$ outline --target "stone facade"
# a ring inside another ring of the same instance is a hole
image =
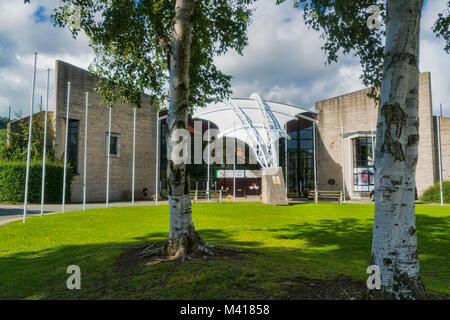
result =
[[[442,179],[445,181],[450,181],[450,118],[446,117],[440,117],[440,140],[441,148],[442,170]],[[436,172],[437,177],[436,182],[440,181],[439,180],[439,164],[438,151],[436,147],[435,159],[436,158],[436,165],[437,174]],[[435,124],[438,118],[434,116]],[[437,134],[436,136],[436,146],[437,144]],[[437,133],[437,124],[435,127]]]
[[[55,99],[54,126],[55,130],[54,139],[55,154],[56,158],[64,158],[67,94],[67,83],[71,82],[70,97],[69,119],[78,121],[76,173],[71,186],[72,194],[72,202],[81,202],[83,195],[83,168],[84,146],[85,110],[85,93],[89,92],[88,129],[87,160],[87,202],[106,201],[106,180],[108,113],[108,109],[100,104],[101,97],[94,90],[97,84],[97,78],[88,72],[62,61],[56,61]],[[118,154],[110,156],[110,182],[109,201],[128,200],[132,185],[132,148],[133,126],[133,106],[118,100],[113,106],[111,131],[112,135],[118,137]],[[150,196],[155,192],[156,130],[156,106],[150,105],[148,96],[142,95],[143,105],[136,113],[136,154],[135,177],[135,192],[136,198],[141,198],[143,189],[147,188]]]
[[[337,97],[317,102],[315,106],[319,119],[317,128],[318,132],[317,144],[318,190],[339,190],[346,189],[347,197],[354,198],[368,197],[368,192],[355,191],[353,171],[354,169],[353,138],[364,137],[371,139],[375,142],[378,107],[374,101],[366,96],[370,89],[365,89]],[[416,188],[419,196],[427,188],[436,182],[434,128],[432,114],[431,87],[430,72],[420,74],[419,91],[419,115],[420,123],[419,132],[420,136],[419,147],[419,155],[416,174]]]

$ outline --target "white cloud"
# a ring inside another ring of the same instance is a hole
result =
[[[432,95],[434,114],[439,114],[439,104],[442,103],[444,116],[450,117],[450,87],[449,82],[450,56],[444,50],[445,43],[441,38],[437,39],[433,33],[432,28],[437,18],[438,13],[443,12],[446,8],[447,0],[428,0],[425,5],[422,18],[421,25],[420,68],[421,72],[431,71]]]
[[[340,63],[329,66],[325,65],[326,57],[321,48],[323,42],[318,33],[306,27],[300,12],[293,9],[289,1],[277,7],[272,1],[259,1],[249,32],[249,46],[245,49],[242,57],[233,52],[216,59],[218,65],[224,72],[234,76],[232,88],[235,96],[248,97],[253,91],[258,92],[265,98],[293,104],[306,108],[312,107],[316,101],[363,88],[359,78],[361,71],[357,61],[352,57],[342,57]]]
[[[350,56],[340,58],[339,64],[325,66],[325,56],[321,49],[323,42],[315,31],[310,30],[304,25],[300,12],[294,10],[289,1],[277,7],[272,0],[261,0],[256,3],[257,8],[249,32],[249,46],[245,48],[243,56],[231,52],[215,59],[221,70],[234,76],[232,87],[235,97],[249,97],[252,92],[258,92],[269,99],[309,108],[317,101],[363,88],[359,78],[361,71],[358,60]],[[37,23],[33,15],[40,6],[44,7],[43,15],[48,16],[60,1],[56,0],[33,0],[29,6],[20,1],[0,0],[0,116],[8,116],[8,105],[12,105],[14,110],[22,109],[27,114],[30,102],[33,52],[39,51],[36,93],[36,102],[41,94],[45,96],[45,70],[51,67],[50,106],[53,107],[54,93],[54,60],[60,59],[83,68],[88,66],[94,56],[85,36],[74,40],[68,30],[53,27],[49,21]],[[449,57],[443,50],[443,39],[436,39],[430,29],[439,13],[445,9],[446,0],[428,0],[425,5],[422,22],[420,71],[431,71],[432,77],[433,103],[436,111],[440,102],[444,103],[444,113],[450,117],[450,92],[448,84]]]
[[[86,68],[93,57],[92,51],[88,44],[87,38],[82,36],[75,40],[67,29],[55,28],[48,19],[54,7],[61,2],[57,0],[34,0],[29,4],[25,4],[21,1],[14,1],[0,0],[0,116],[8,116],[8,106],[12,105],[13,113],[21,110],[28,115],[31,98],[31,84],[32,80],[34,52],[38,51],[35,99],[35,110],[37,110],[41,94],[45,98],[46,68],[51,68],[49,104],[51,110],[54,105],[54,68],[56,59],[61,59],[81,67]],[[46,21],[38,22],[34,14],[41,7],[45,8],[40,17],[46,17]]]
[[[258,92],[266,98],[294,104],[307,108],[312,106],[317,101],[364,88],[359,78],[361,71],[358,59],[351,56],[340,57],[339,63],[328,66],[324,66],[325,56],[321,49],[323,42],[317,32],[308,29],[304,24],[300,13],[292,8],[289,2],[277,7],[273,1],[258,1],[254,21],[249,30],[249,45],[244,51],[244,56],[240,56],[235,53],[230,53],[216,59],[218,65],[224,72],[234,76],[232,88],[236,97],[247,97],[254,91]],[[449,57],[443,50],[444,44],[442,39],[436,39],[431,30],[438,13],[444,10],[446,6],[446,0],[429,0],[424,7],[422,23],[422,34],[420,67],[421,71],[431,71],[432,77],[433,104],[437,109],[439,101],[448,102],[444,109],[444,114],[450,117],[450,92],[448,84]]]

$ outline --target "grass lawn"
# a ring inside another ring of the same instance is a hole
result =
[[[121,207],[72,212],[29,218],[24,226],[20,220],[0,227],[0,299],[142,299],[290,299],[289,291],[299,278],[318,279],[333,279],[343,274],[364,282],[367,277],[365,271],[369,264],[373,218],[373,205],[345,204],[301,204],[279,207],[254,203],[235,203],[213,204],[193,204],[193,219],[200,236],[211,244],[243,249],[247,252],[231,257],[201,261],[189,261],[183,264],[165,263],[154,266],[139,265],[119,272],[113,265],[123,249],[149,242],[163,241],[168,237],[168,206]],[[422,277],[427,290],[450,294],[450,207],[418,205],[416,211]],[[66,289],[67,266],[73,264],[81,266],[81,290]]]

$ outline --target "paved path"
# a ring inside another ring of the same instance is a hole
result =
[[[23,205],[0,205],[0,225],[8,223],[12,221],[19,220],[23,218]],[[40,215],[40,205],[32,204],[27,205],[27,217],[38,215]],[[61,205],[45,205],[44,210],[44,214],[49,214],[54,213],[61,212]],[[82,204],[65,204],[65,212],[72,211],[82,210]],[[86,205],[86,209],[105,208],[105,203],[90,203]],[[109,204],[110,207],[123,207],[130,206],[130,202],[114,202]],[[138,201],[133,205],[138,206],[144,206],[155,205],[154,201]],[[167,204],[167,201],[159,201],[158,204]]]

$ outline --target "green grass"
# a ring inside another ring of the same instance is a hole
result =
[[[0,298],[37,299],[69,298],[80,299],[260,299],[280,299],[288,297],[288,287],[300,277],[315,279],[329,279],[345,274],[357,280],[365,280],[367,276],[365,272],[369,264],[373,218],[373,205],[301,204],[284,207],[269,206],[258,203],[226,203],[222,204],[193,204],[194,223],[202,238],[212,244],[246,249],[247,253],[228,258],[203,261],[191,261],[181,264],[165,263],[154,266],[141,265],[119,272],[113,266],[118,256],[125,248],[153,241],[164,241],[168,234],[168,207],[164,205],[145,207],[97,209],[29,218],[26,224],[16,222],[0,227]],[[450,207],[417,205],[416,212],[422,277],[427,289],[435,292],[450,293]],[[67,266],[73,264],[80,265],[82,276],[82,290],[70,290],[66,289]]]

